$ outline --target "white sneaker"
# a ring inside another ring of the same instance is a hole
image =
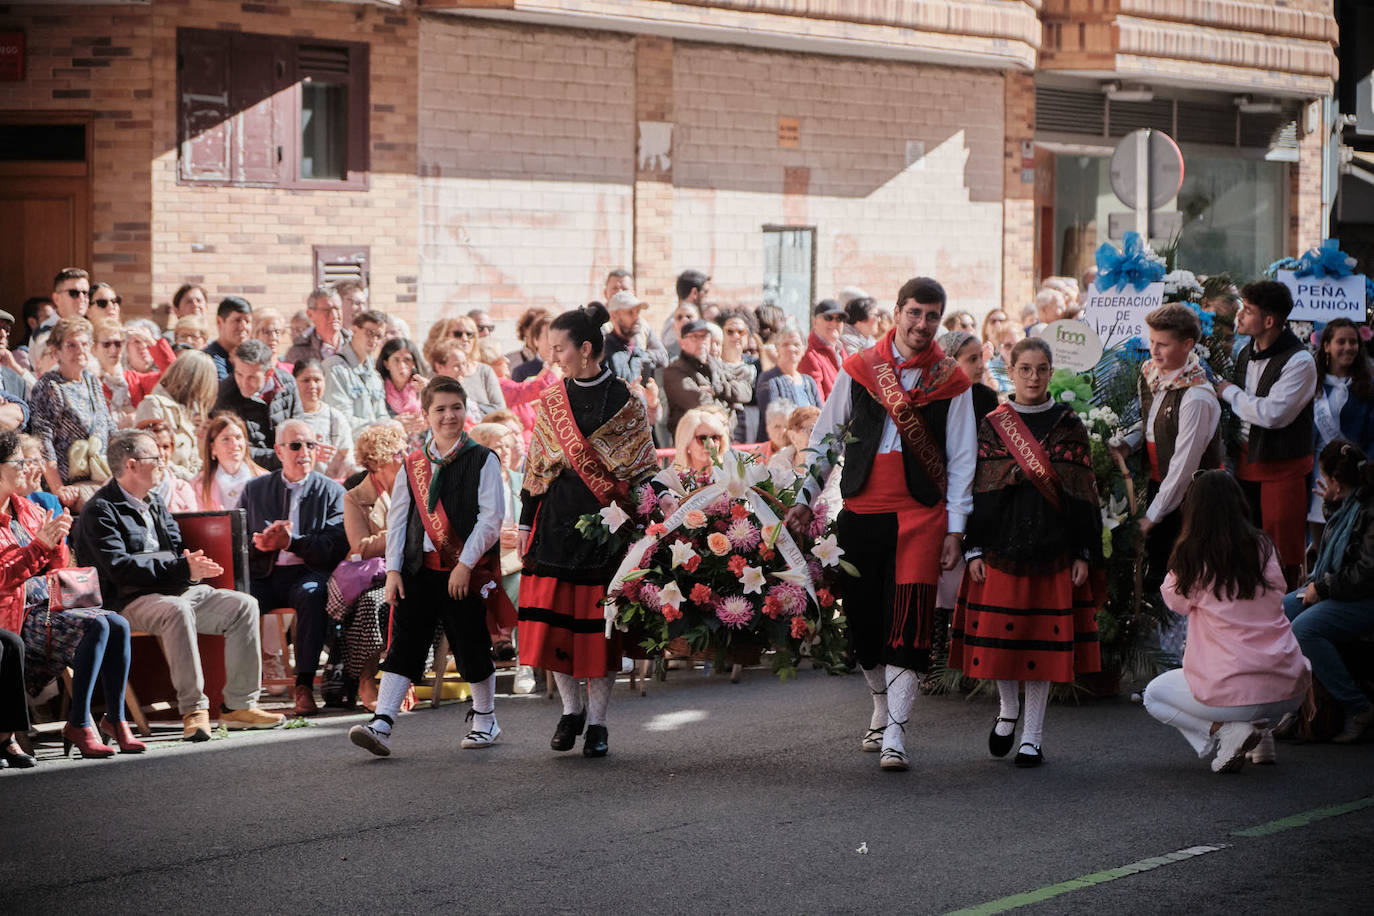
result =
[[[513,692],[519,695],[527,695],[533,693],[535,689],[535,681],[532,668],[526,665],[522,665],[517,668],[513,683]]]
[[[1263,729],[1260,740],[1252,750],[1248,752],[1247,757],[1250,763],[1260,765],[1276,765],[1276,752],[1275,741],[1272,730]]]
[[[482,731],[475,728],[467,733],[459,744],[462,749],[479,749],[491,747],[497,740],[501,733],[501,729],[493,714],[492,723],[489,731]],[[468,719],[474,719],[476,714],[469,710]]]
[[[389,735],[375,729],[369,724],[360,724],[352,727],[349,732],[350,742],[380,757],[390,756]]]
[[[1249,722],[1227,722],[1222,725],[1216,734],[1218,741],[1218,750],[1210,765],[1214,773],[1231,773],[1241,771],[1246,759],[1246,753],[1257,745],[1261,739],[1261,733]]]

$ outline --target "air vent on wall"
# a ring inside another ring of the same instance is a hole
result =
[[[1178,141],[1230,146],[1235,145],[1237,125],[1236,121],[1237,113],[1233,105],[1219,105],[1190,102],[1177,106],[1177,117]]]
[[[1172,135],[1174,131],[1173,118],[1174,101],[1166,99],[1156,99],[1149,102],[1108,102],[1109,134],[1113,137],[1120,137],[1139,129],[1150,128],[1164,131]]]
[[[1102,136],[1105,128],[1105,100],[1100,92],[1085,92],[1073,90],[1039,87],[1036,92],[1036,130]]]
[[[302,44],[298,49],[297,60],[298,67],[303,71],[309,71],[321,73],[332,73],[344,75],[349,74],[349,50],[342,46]]]

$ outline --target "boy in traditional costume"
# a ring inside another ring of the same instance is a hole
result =
[[[548,329],[553,360],[564,369],[564,381],[543,390],[524,474],[520,528],[524,565],[520,583],[518,639],[521,664],[553,671],[564,707],[550,744],[555,751],[569,751],[585,727],[584,756],[601,757],[608,753],[607,705],[622,658],[619,633],[607,638],[603,604],[606,588],[622,558],[621,553],[585,537],[575,527],[582,516],[628,500],[631,486],[655,474],[657,465],[645,403],[601,363],[605,343],[601,330],[609,315],[598,302],[557,316]],[[588,679],[585,700],[579,681]]]
[[[1138,384],[1141,423],[1126,435],[1123,453],[1145,446],[1149,471],[1149,505],[1139,524],[1146,546],[1148,561],[1144,582],[1147,595],[1157,592],[1167,573],[1168,559],[1181,527],[1180,505],[1196,470],[1221,467],[1220,406],[1194,347],[1201,334],[1200,320],[1188,306],[1172,302],[1147,314],[1151,357],[1142,366]]]
[[[463,749],[483,749],[494,744],[502,732],[494,714],[494,670],[487,620],[487,592],[500,601],[498,546],[504,511],[499,458],[465,434],[466,394],[458,380],[441,376],[430,380],[420,398],[430,431],[419,449],[407,456],[393,489],[387,523],[385,600],[393,609],[390,647],[380,667],[382,674],[375,714],[369,723],[352,727],[349,740],[379,756],[389,756],[392,729],[410,685],[421,678],[437,622],[443,624],[460,673],[472,690],[471,729],[460,742]]]
[[[842,591],[851,647],[869,685],[874,709],[860,747],[879,754],[882,769],[905,772],[909,765],[904,743],[905,727],[919,676],[929,665],[934,611],[940,574],[959,563],[975,460],[976,430],[970,382],[964,371],[935,344],[947,296],[935,279],[917,277],[904,284],[896,299],[896,326],[875,345],[846,358],[812,434],[813,467],[823,481],[832,468],[826,438],[838,432],[845,459],[839,486],[846,505],[837,518],[838,544],[861,575],[843,578]],[[813,518],[810,506],[822,486],[811,476],[787,520],[793,530],[804,531]]]
[[[1040,745],[1051,682],[1072,682],[1077,674],[1099,671],[1100,656],[1089,570],[1101,558],[1101,520],[1087,431],[1072,409],[1049,398],[1048,385],[1052,369],[1050,348],[1041,338],[1018,341],[1011,354],[1011,373],[1015,388],[1013,399],[988,415],[979,425],[977,470],[973,488],[973,508],[965,540],[968,571],[955,611],[948,665],[970,677],[995,679],[1002,706],[987,743],[992,754],[1002,757],[1011,749],[1019,708],[1018,686],[1025,684],[1025,719],[1015,764],[1021,767],[1039,766],[1044,758]]]
[[[1240,419],[1243,444],[1236,458],[1236,474],[1261,528],[1274,543],[1290,590],[1300,582],[1306,534],[1307,479],[1313,468],[1314,419],[1313,404],[1317,375],[1315,360],[1285,323],[1294,303],[1287,287],[1273,280],[1250,283],[1242,289],[1243,306],[1237,316],[1236,330],[1252,338],[1236,359],[1233,383],[1222,381],[1216,392]]]

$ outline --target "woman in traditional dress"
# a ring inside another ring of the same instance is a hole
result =
[[[1037,337],[1018,342],[1010,355],[1015,398],[987,415],[979,424],[978,460],[973,489],[975,503],[964,540],[969,571],[955,607],[948,664],[971,677],[996,680],[1002,707],[988,741],[990,751],[1001,758],[1010,750],[1019,713],[1018,686],[1024,684],[1027,708],[1015,764],[1031,768],[1043,763],[1042,733],[1051,682],[1072,682],[1077,674],[1099,671],[1100,660],[1089,570],[1101,557],[1101,515],[1092,471],[1090,441],[1082,423],[1070,408],[1051,399],[1047,391],[1052,368],[1050,347]]]
[[[1348,319],[1338,317],[1327,324],[1321,334],[1316,356],[1317,380],[1313,405],[1314,419],[1315,454],[1319,455],[1327,444],[1338,439],[1351,442],[1367,455],[1374,451],[1374,380],[1356,325]],[[1324,523],[1322,491],[1325,481],[1318,462],[1307,518],[1313,545],[1320,542]]]
[[[604,342],[601,327],[610,319],[605,307],[597,303],[559,315],[549,327],[551,357],[563,368],[564,382],[548,387],[541,396],[523,483],[520,526],[524,564],[519,593],[519,651],[522,664],[553,671],[564,708],[550,744],[554,750],[568,751],[586,727],[583,755],[596,758],[607,754],[606,708],[622,656],[618,633],[607,638],[602,600],[621,557],[619,552],[582,536],[576,527],[579,518],[628,497],[629,487],[656,473],[657,465],[644,402],[631,395],[627,385],[601,364]],[[588,702],[584,702],[578,679],[588,679]]]

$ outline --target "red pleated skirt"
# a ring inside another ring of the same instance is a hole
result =
[[[517,631],[520,663],[582,678],[606,676],[610,672],[620,672],[622,655],[620,633],[613,630],[609,640],[605,634],[605,619],[602,604],[606,591],[605,586],[572,584],[556,578],[523,573],[520,581]]]
[[[956,606],[951,631],[948,667],[961,670],[969,677],[1002,680],[1072,682],[1077,674],[1099,672],[1101,663],[1091,577],[1083,586],[1073,587],[1069,567],[1055,573],[1031,577],[1014,576],[985,564],[986,580],[980,585],[966,575]]]

